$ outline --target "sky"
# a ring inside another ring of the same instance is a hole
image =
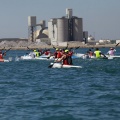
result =
[[[46,20],[46,25],[47,27],[47,22],[52,18],[59,18],[66,15],[66,8],[71,8],[73,11],[73,16],[76,16],[80,18],[83,18],[83,31],[88,31],[88,34],[93,36],[96,40],[105,39],[120,39],[120,0],[0,0],[0,38],[28,38],[28,16],[36,16],[37,18],[37,23],[38,23],[42,20]]]

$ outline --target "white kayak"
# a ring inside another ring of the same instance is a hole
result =
[[[85,54],[79,53],[74,53],[73,56],[80,58],[82,58],[84,55]]]
[[[60,63],[51,63],[50,66],[47,67],[52,68],[82,68],[82,66],[69,65],[63,65]]]
[[[0,59],[0,62],[11,62],[9,60],[5,59]]]
[[[37,57],[33,57],[29,55],[23,55],[25,56],[21,56],[20,59],[23,60],[54,60],[54,56],[43,56]]]
[[[120,58],[120,55],[104,55],[107,57],[116,58]]]
[[[104,55],[107,57],[102,56],[104,57],[98,58],[97,58],[94,56],[83,55],[82,58],[83,59],[113,59],[113,57],[112,56],[108,56]]]

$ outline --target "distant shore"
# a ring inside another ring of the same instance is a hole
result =
[[[42,45],[38,45],[36,46],[28,46],[14,47],[16,46],[9,47],[5,47],[5,49],[7,49],[11,48],[11,50],[28,50],[28,48],[33,49],[46,49],[59,48],[66,48],[63,46],[54,46],[54,47],[51,45],[44,45],[40,46]],[[82,48],[108,48],[113,47],[113,48],[117,46],[115,45],[117,44],[111,44],[107,45],[69,45],[68,48],[79,48],[77,47]],[[0,49],[3,49],[2,45],[1,47],[0,45]],[[120,46],[118,46],[116,47],[120,47]]]
[[[48,49],[52,49],[53,47],[56,48],[63,48],[67,47],[67,46],[54,46],[44,42],[30,42],[26,39],[21,39],[15,38],[17,39],[0,39],[0,49],[7,49],[11,48],[11,50],[28,50],[28,46],[30,49],[46,49],[44,48]],[[78,41],[71,41],[66,43],[68,44],[68,47],[69,48],[78,48],[76,47],[83,48],[96,48],[96,47],[101,48],[105,48],[109,47],[108,48],[112,47],[116,47],[116,46],[116,44],[112,44],[98,45],[94,45],[90,43],[84,44],[82,42]],[[120,47],[120,45],[117,46],[118,47]]]

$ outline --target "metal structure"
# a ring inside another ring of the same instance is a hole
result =
[[[66,16],[61,18],[57,18],[51,19],[48,23],[49,38],[51,39],[51,43],[56,42],[56,44],[61,43],[59,42],[75,41],[83,41],[83,25],[82,18],[79,18],[71,15],[73,14],[72,9],[66,9]]]
[[[28,19],[28,40],[34,42],[35,41],[35,37],[36,25],[36,16],[29,16]]]
[[[57,34],[58,37],[57,39],[59,44],[59,42],[64,42],[68,41],[68,19],[64,18],[59,18],[61,19],[57,19],[57,33],[58,35]]]
[[[83,37],[85,44],[88,42],[88,31],[83,31]]]
[[[83,27],[82,18],[73,17],[73,40],[76,41],[83,41]]]
[[[40,22],[38,25],[36,22],[36,16],[29,16],[28,19],[28,40],[32,42],[36,41],[37,36],[36,35],[37,31],[37,27],[40,26],[41,28],[39,29],[43,30],[45,28],[45,24],[46,25],[44,20],[40,21]]]

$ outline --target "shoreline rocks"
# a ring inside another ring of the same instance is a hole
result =
[[[12,48],[12,50],[28,50],[27,46],[28,47],[32,49],[36,49],[34,48],[39,49],[50,49],[54,47],[52,46],[54,45],[50,45],[44,42],[30,42],[26,39],[8,39],[10,40],[6,39],[2,39],[2,41],[0,38],[0,49],[4,49],[3,48],[7,49]],[[116,46],[116,44],[110,44],[100,45],[96,45],[82,44],[84,43],[77,41],[73,41],[75,42],[67,42],[68,44],[68,48],[77,48],[75,47],[84,48],[97,48],[95,47],[101,48],[112,47],[116,47]],[[56,48],[65,48],[65,46],[54,46]],[[120,47],[120,45],[117,46],[118,47]]]

